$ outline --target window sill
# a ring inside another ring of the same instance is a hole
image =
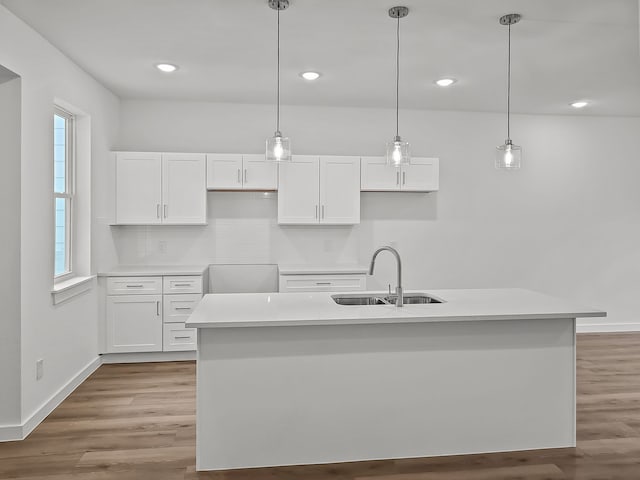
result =
[[[92,289],[96,275],[91,276],[80,276],[59,282],[54,285],[51,291],[51,293],[54,306],[62,303],[74,297]]]

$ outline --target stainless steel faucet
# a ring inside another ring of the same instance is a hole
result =
[[[400,256],[396,249],[390,246],[384,246],[377,249],[374,253],[371,260],[369,271],[369,275],[373,275],[375,266],[375,261],[378,254],[383,251],[386,250],[390,252],[395,256],[397,263],[397,285],[395,290],[396,294],[396,307],[403,307],[403,294],[401,274],[401,261]]]

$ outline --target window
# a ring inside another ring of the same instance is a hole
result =
[[[54,273],[56,280],[62,279],[69,276],[72,272],[72,251],[71,247],[73,223],[74,177],[74,157],[75,125],[74,116],[66,111],[56,107],[54,113],[53,123],[54,133],[54,191],[55,213],[55,252]]]

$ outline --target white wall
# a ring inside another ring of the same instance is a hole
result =
[[[52,305],[54,225],[53,210],[53,144],[52,121],[54,99],[61,99],[91,116],[91,157],[99,176],[101,167],[106,164],[109,149],[113,147],[117,130],[119,100],[34,31],[6,9],[0,5],[0,63],[22,77],[21,210],[21,241],[20,250],[21,272],[21,398],[22,422],[23,424],[84,368],[97,358],[97,294],[96,289],[56,306]],[[35,377],[36,359],[44,359],[44,377],[38,382]]]
[[[0,224],[2,228],[2,249],[0,249],[0,263],[2,270],[0,277],[0,302],[2,306],[0,342],[0,414],[0,425],[12,425],[20,423],[20,369],[15,367],[20,363],[20,188],[20,113],[21,79],[16,78],[0,83],[0,163],[2,167],[0,178]],[[0,73],[5,70],[0,65]]]
[[[515,116],[512,120],[512,138],[524,148],[524,167],[518,172],[497,171],[493,166],[495,145],[505,141],[505,116],[496,114],[402,110],[400,132],[412,145],[415,156],[438,156],[441,160],[441,191],[435,194],[362,193],[362,224],[352,227],[277,227],[276,196],[257,193],[209,193],[209,225],[205,227],[111,227],[117,258],[108,257],[99,267],[109,268],[108,262],[161,264],[186,262],[367,263],[375,247],[395,241],[403,257],[405,288],[525,287],[573,299],[609,311],[606,328],[640,328],[637,299],[640,283],[640,192],[636,184],[640,174],[637,144],[640,119],[575,116]],[[119,149],[161,151],[262,152],[265,138],[273,133],[274,106],[176,102],[122,101]],[[282,111],[282,132],[292,138],[294,153],[382,155],[384,144],[394,133],[392,110],[285,106]],[[382,259],[371,286],[385,286],[394,279],[392,259]],[[602,329],[583,320],[583,329]]]

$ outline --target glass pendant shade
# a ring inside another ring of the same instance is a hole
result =
[[[282,137],[281,132],[276,132],[273,137],[268,138],[266,141],[266,160],[278,162],[290,161],[292,160],[291,151],[291,143],[289,137]]]
[[[495,164],[496,168],[505,169],[518,169],[521,167],[522,147],[512,144],[511,140],[506,140],[505,144],[501,145],[496,148],[496,162]]]
[[[392,166],[399,167],[410,163],[410,147],[408,142],[402,141],[400,137],[396,136],[393,141],[387,143],[386,152],[386,164]]]

